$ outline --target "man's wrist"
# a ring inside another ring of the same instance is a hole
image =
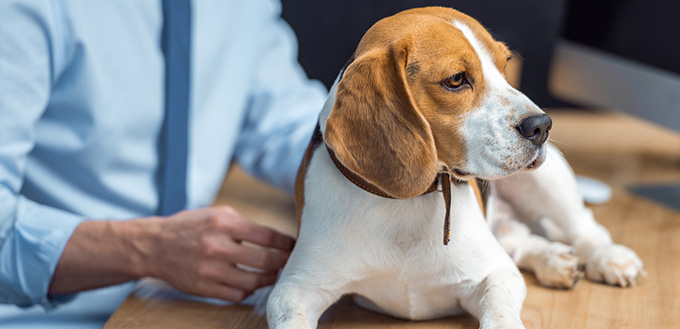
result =
[[[157,240],[161,222],[165,218],[159,217],[148,217],[136,219],[111,222],[111,230],[121,244],[121,248],[127,256],[129,261],[127,270],[129,275],[136,278],[140,278],[150,276],[154,276],[155,272],[153,267],[152,252]]]
[[[154,245],[154,238],[160,230],[160,218],[152,217],[123,221],[108,220],[94,221],[86,221],[79,224],[66,245],[53,274],[49,289],[49,294],[56,295],[103,287],[141,278],[153,274],[153,269],[149,260],[153,258],[150,252],[156,249]]]

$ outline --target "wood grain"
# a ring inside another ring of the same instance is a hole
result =
[[[527,328],[678,328],[680,323],[680,213],[630,194],[626,188],[629,184],[655,182],[680,182],[680,135],[625,116],[602,113],[593,113],[570,110],[549,111],[555,123],[551,138],[566,156],[577,173],[603,180],[614,188],[612,200],[606,204],[591,206],[598,220],[609,229],[614,240],[630,247],[638,253],[645,265],[648,275],[638,286],[626,289],[612,287],[583,280],[572,290],[557,290],[540,287],[532,274],[524,274],[528,287],[528,295],[521,315]],[[224,328],[259,329],[267,327],[265,319],[248,306],[234,305],[218,305],[167,297],[160,293],[139,293],[127,299],[106,325],[105,329],[124,328]],[[287,195],[246,177],[238,168],[230,174],[216,203],[232,205],[248,217],[292,235],[297,232],[292,201]],[[322,329],[338,329],[361,328],[391,329],[478,328],[476,319],[466,315],[421,322],[410,322],[375,313],[359,308],[349,298],[344,298],[324,314],[318,327]]]

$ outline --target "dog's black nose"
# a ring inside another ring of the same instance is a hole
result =
[[[552,127],[552,121],[550,117],[544,113],[540,115],[532,116],[524,119],[516,128],[520,134],[525,138],[530,140],[534,144],[537,146],[541,146],[548,138],[549,134],[549,131]]]

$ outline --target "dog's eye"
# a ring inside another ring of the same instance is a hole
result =
[[[460,89],[464,86],[470,85],[469,84],[469,83],[464,72],[460,72],[443,81],[442,82],[441,84],[447,89],[454,91],[456,91]]]

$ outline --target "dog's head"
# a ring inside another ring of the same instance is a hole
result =
[[[405,11],[377,22],[364,36],[337,86],[334,106],[325,124],[324,139],[345,166],[395,198],[409,198],[419,195],[431,185],[438,171],[449,170],[461,180],[476,177],[491,179],[508,175],[517,171],[537,167],[545,158],[545,142],[552,122],[534,103],[507,83],[503,72],[511,54],[503,43],[495,41],[479,23],[470,17],[452,9],[437,7],[430,7]]]

